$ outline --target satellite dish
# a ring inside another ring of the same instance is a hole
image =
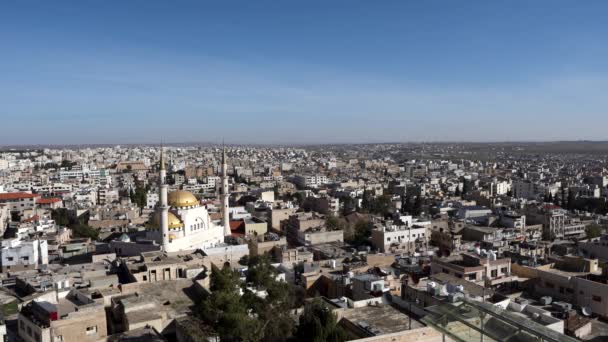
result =
[[[588,317],[591,316],[593,312],[592,313],[592,309],[588,306],[584,307],[582,309],[583,316],[584,315]]]

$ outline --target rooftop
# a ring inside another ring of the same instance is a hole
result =
[[[526,341],[569,342],[573,342],[577,340],[557,332],[541,324],[489,303],[481,302],[463,298],[462,301],[434,306],[426,308],[429,314],[421,320],[439,331],[458,341],[470,340],[472,336],[476,340],[480,340],[499,341],[509,342]]]
[[[389,334],[409,329],[410,320],[412,329],[420,328],[424,325],[389,305],[379,305],[377,306],[367,306],[356,308],[344,309],[342,313],[341,318],[349,321],[356,326],[369,335],[375,336]]]
[[[14,200],[30,198],[34,198],[41,197],[41,195],[34,194],[21,192],[16,192],[12,193],[0,193],[0,200]]]

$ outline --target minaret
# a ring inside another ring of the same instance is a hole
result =
[[[222,170],[221,179],[222,183],[221,190],[222,214],[222,224],[224,228],[224,236],[230,236],[231,232],[229,220],[229,190],[227,174],[226,154],[225,150],[225,146],[223,144],[222,149]]]
[[[168,204],[168,186],[166,183],[166,169],[163,152],[163,148],[161,145],[160,160],[160,175],[159,179],[160,197],[161,222],[162,242],[162,250],[166,251],[168,247],[169,241],[168,214],[169,207]]]

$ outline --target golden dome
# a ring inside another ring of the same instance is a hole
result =
[[[171,229],[176,229],[181,228],[184,226],[180,219],[174,214],[172,212],[168,212],[168,228]],[[157,210],[156,210],[152,218],[152,223],[155,227],[160,229],[161,221],[160,214],[161,216],[161,210],[159,209]]]
[[[200,204],[199,202],[193,194],[187,191],[183,191],[173,191],[168,194],[168,204],[172,207],[188,207]]]

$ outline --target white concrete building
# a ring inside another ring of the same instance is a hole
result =
[[[157,204],[159,200],[159,194],[155,192],[148,192],[146,196],[146,208],[151,209],[153,209]]]
[[[0,193],[0,204],[4,203],[8,205],[9,211],[21,213],[26,210],[34,209],[36,206],[36,201],[42,196],[34,194],[21,192],[17,192],[13,193]]]
[[[393,250],[396,252],[400,251],[411,252],[415,251],[417,246],[426,246],[430,235],[426,227],[415,228],[404,226],[398,226],[391,224],[386,225],[372,230],[372,245],[381,252],[387,252]]]
[[[48,244],[46,240],[36,240],[24,241],[17,239],[8,239],[2,241],[2,247],[1,251],[2,257],[2,271],[36,269],[48,264]]]
[[[294,183],[299,186],[303,188],[307,187],[311,187],[314,188],[324,184],[328,184],[328,180],[327,176],[321,175],[296,175],[294,178]]]

